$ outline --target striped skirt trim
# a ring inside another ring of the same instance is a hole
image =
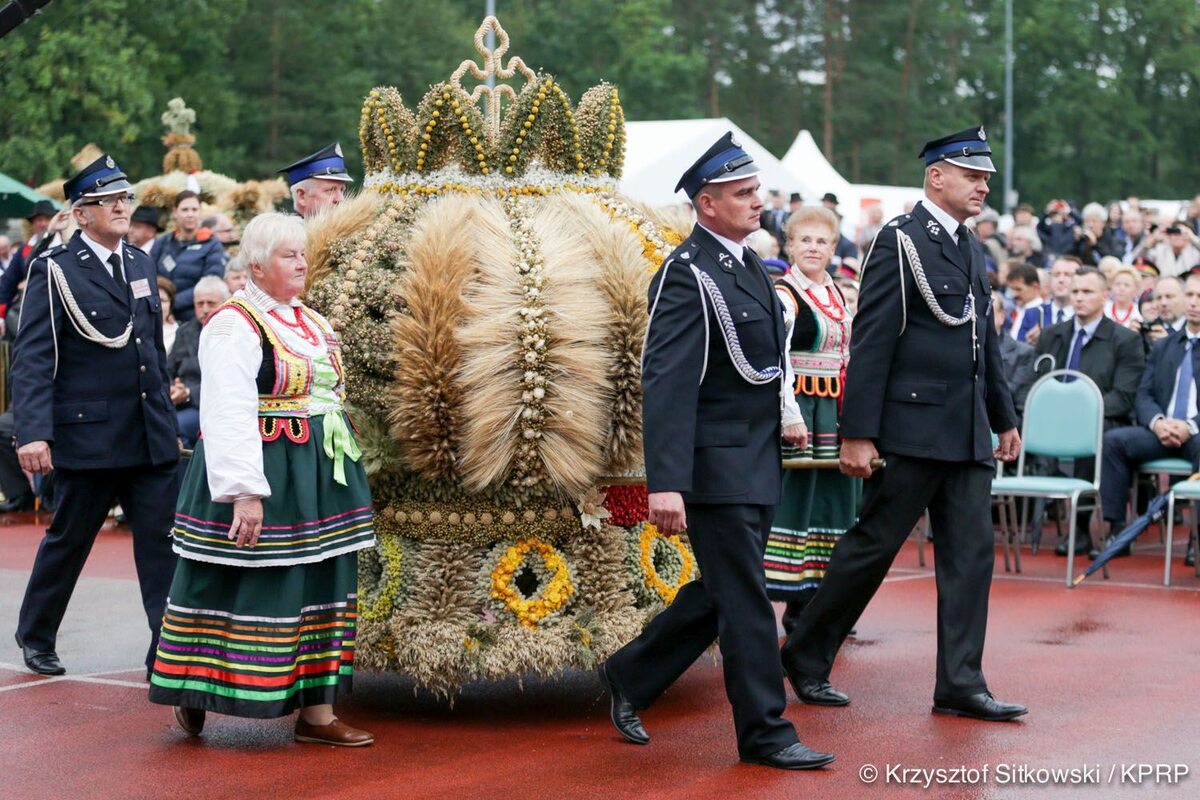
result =
[[[179,555],[196,560],[241,566],[265,566],[313,562],[347,552],[372,546],[375,542],[372,506],[366,506],[321,519],[290,525],[265,525],[257,545],[252,549],[237,548],[236,543],[227,538],[230,522],[199,519],[181,512],[176,515],[173,550]]]

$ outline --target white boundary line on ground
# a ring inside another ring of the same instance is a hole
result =
[[[143,681],[131,681],[109,678],[104,676],[129,672],[140,672],[144,667],[130,667],[130,668],[75,675],[44,676],[22,683],[0,687],[0,692],[4,692],[68,681],[143,689],[147,689],[149,684]],[[0,662],[0,670],[25,674],[33,676],[33,673],[23,666],[5,662]]]

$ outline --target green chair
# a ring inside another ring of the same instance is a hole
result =
[[[1196,514],[1198,509],[1196,504],[1200,497],[1200,481],[1183,481],[1176,484],[1171,488],[1168,499],[1168,508],[1166,516],[1166,534],[1163,583],[1165,587],[1170,587],[1175,504],[1177,500],[1189,501],[1193,503],[1192,522],[1188,540],[1194,540],[1197,536]],[[1200,578],[1200,559],[1197,559],[1196,574]]]
[[[1158,491],[1154,494],[1161,494],[1164,490],[1163,479],[1173,477],[1187,477],[1193,474],[1192,464],[1187,460],[1180,458],[1162,458],[1145,462],[1137,467],[1131,490],[1131,517],[1137,516],[1139,507],[1139,492],[1141,479],[1148,476],[1157,479],[1156,484]],[[1164,527],[1160,525],[1160,541],[1165,531]]]
[[[1077,509],[1083,496],[1092,496],[1098,507],[1104,420],[1103,398],[1095,383],[1083,373],[1064,369],[1050,372],[1035,383],[1026,400],[1021,449],[1016,476],[993,478],[992,497],[1034,497],[1066,501],[1066,513],[1069,521],[1066,587],[1072,588]],[[1064,459],[1095,458],[1095,468],[1091,481],[1072,477],[1025,475],[1026,458],[1031,455]]]

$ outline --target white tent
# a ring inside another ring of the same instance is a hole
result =
[[[840,175],[824,156],[808,130],[801,130],[782,160],[785,168],[816,187],[811,195],[805,195],[806,202],[815,203],[825,192],[833,192],[838,198],[840,212],[843,216],[843,231],[853,238],[865,222],[865,209],[876,203],[882,204],[885,220],[903,213],[923,196],[921,187],[852,184]]]
[[[620,182],[621,191],[629,197],[657,206],[683,202],[688,200],[683,193],[674,194],[674,188],[682,175],[709,147],[728,131],[732,130],[736,141],[752,156],[761,169],[759,177],[764,189],[777,188],[786,193],[800,191],[808,200],[815,188],[796,176],[766,149],[727,118],[626,122],[627,142],[623,176]]]

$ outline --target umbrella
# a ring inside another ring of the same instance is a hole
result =
[[[1146,512],[1137,518],[1127,527],[1111,539],[1105,548],[1091,565],[1081,574],[1074,579],[1074,585],[1078,586],[1082,581],[1102,568],[1120,551],[1135,539],[1153,523],[1162,519],[1167,512],[1169,492],[1156,497],[1148,503]]]
[[[49,201],[54,203],[55,207],[61,209],[62,205],[26,186],[22,183],[0,172],[0,219],[26,216],[38,201]]]

